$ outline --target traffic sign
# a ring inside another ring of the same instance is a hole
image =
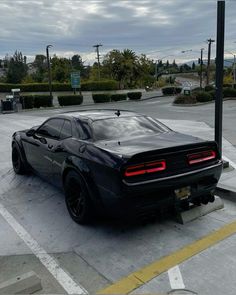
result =
[[[74,89],[80,88],[80,72],[72,72],[71,75],[71,87]]]

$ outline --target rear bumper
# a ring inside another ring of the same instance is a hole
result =
[[[136,183],[128,183],[123,180],[122,189],[118,192],[107,190],[101,187],[100,190],[104,206],[108,214],[114,216],[120,216],[133,214],[137,215],[159,210],[165,207],[172,207],[179,201],[176,199],[175,190],[184,187],[190,186],[191,190],[191,194],[188,199],[188,203],[196,199],[213,193],[220,177],[222,170],[222,161],[219,162],[211,166],[197,170],[172,176],[158,179]]]

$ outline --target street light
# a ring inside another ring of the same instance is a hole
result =
[[[49,88],[49,89],[51,100],[51,102],[53,98],[52,95],[52,84],[51,69],[50,61],[49,52],[49,48],[54,47],[51,45],[47,45],[46,48],[47,61],[48,71]]]

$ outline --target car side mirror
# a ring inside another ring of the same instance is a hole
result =
[[[31,129],[27,131],[26,134],[28,137],[31,137],[35,135],[35,131],[37,131],[35,129]]]

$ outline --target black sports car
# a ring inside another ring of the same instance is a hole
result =
[[[214,201],[214,191],[222,171],[222,162],[219,155],[216,143],[212,141],[205,141],[198,138],[173,131],[155,119],[147,116],[128,111],[112,110],[88,110],[63,114],[48,119],[41,126],[14,133],[12,141],[12,160],[14,169],[17,174],[22,174],[33,171],[60,188],[64,189],[67,208],[72,218],[79,223],[87,223],[95,213],[104,209],[112,215],[136,215],[156,212],[161,208],[172,206],[186,207],[190,204],[199,205]]]

